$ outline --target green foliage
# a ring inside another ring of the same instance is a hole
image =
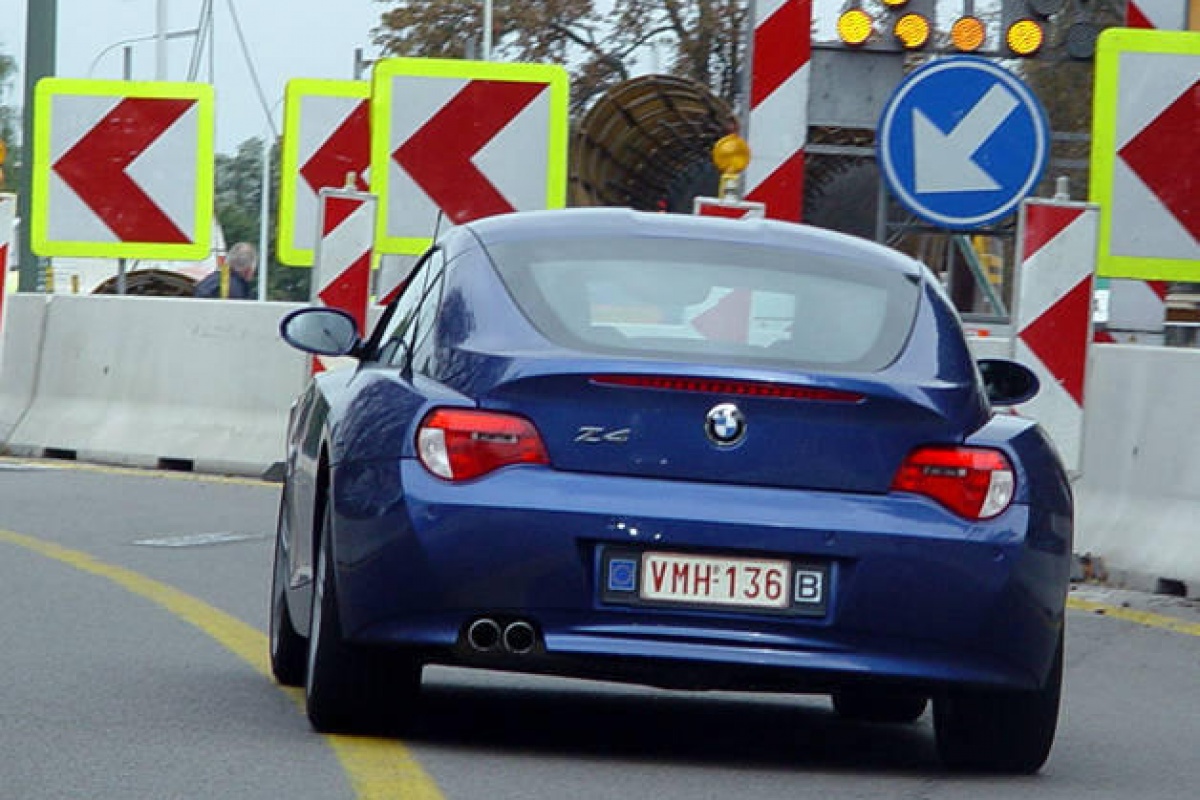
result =
[[[235,155],[217,154],[215,161],[215,201],[216,213],[228,245],[244,240],[258,245],[260,235],[262,184],[262,156],[264,140],[254,137],[241,143]],[[270,184],[272,188],[270,198],[267,264],[268,266],[268,300],[306,302],[309,298],[309,276],[312,270],[287,267],[278,263],[275,252],[280,178],[279,144],[271,146]]]
[[[240,241],[258,242],[261,192],[261,157],[263,140],[255,138],[243,142],[234,156],[217,154],[215,161],[215,198],[216,212],[228,244]]]
[[[3,166],[4,175],[0,180],[0,190],[7,190],[18,183],[15,165],[21,162],[18,144],[18,130],[20,126],[20,117],[19,110],[11,106],[7,102],[12,83],[17,73],[17,66],[15,60],[6,54],[0,52],[0,141],[4,142],[8,150],[8,155]]]
[[[590,0],[495,0],[493,18],[493,57],[501,60],[570,65],[572,80],[572,105],[579,111],[607,89],[637,74],[656,59],[661,71],[700,82],[730,102],[738,91],[738,68],[746,53],[741,33],[746,22],[747,0],[618,0],[600,5]],[[479,57],[482,22],[482,3],[457,0],[378,0],[393,7],[381,15],[381,26],[375,30],[375,42],[389,55],[459,58]]]

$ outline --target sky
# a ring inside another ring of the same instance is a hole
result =
[[[212,83],[216,86],[217,151],[232,154],[244,140],[273,135],[256,90],[233,23],[231,5],[239,20],[277,130],[281,131],[283,94],[287,80],[297,78],[354,79],[355,48],[362,48],[367,59],[377,55],[370,33],[389,4],[368,0],[214,0],[215,52]],[[159,0],[58,0],[57,74],[61,77],[116,79],[122,78],[124,41],[155,35]],[[24,65],[27,3],[43,3],[49,0],[0,0],[0,51]],[[165,0],[167,31],[185,31],[198,27],[203,0]],[[167,80],[185,81],[194,45],[193,36],[169,40]],[[155,80],[156,43],[151,39],[132,43],[134,80]],[[4,102],[21,105],[22,74]],[[209,58],[206,50],[198,80],[209,83]]]
[[[370,34],[391,4],[374,0],[213,0],[216,50],[213,67],[217,101],[217,151],[230,154],[246,139],[268,137],[274,133],[254,86],[234,25],[232,9],[239,20],[277,132],[281,130],[283,91],[289,78],[354,79],[356,47],[369,59],[379,54]],[[204,0],[58,0],[57,74],[62,77],[121,79],[124,47],[128,42],[133,54],[133,79],[154,81],[156,65],[156,21],[159,2],[165,2],[168,32],[196,29]],[[27,5],[52,0],[0,0],[0,51],[23,65]],[[194,45],[193,36],[169,40],[167,80],[185,80]],[[818,16],[823,23],[835,18],[839,0],[817,0]],[[22,105],[23,76],[19,75],[10,95],[0,97],[4,103]],[[198,80],[209,82],[209,58],[206,50]],[[833,38],[829,25],[818,25],[819,38]],[[981,7],[993,7],[993,0],[982,0]],[[642,68],[654,69],[649,60]]]

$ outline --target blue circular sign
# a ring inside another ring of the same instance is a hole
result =
[[[987,225],[1015,212],[1022,200],[1033,192],[1046,169],[1050,146],[1050,133],[1045,111],[1029,87],[1011,72],[987,60],[972,56],[956,56],[932,61],[904,78],[884,108],[877,130],[877,152],[880,168],[890,190],[909,211],[926,221],[945,228],[967,230]]]

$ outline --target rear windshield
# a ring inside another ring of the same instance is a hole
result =
[[[500,243],[489,248],[494,262],[511,295],[536,328],[560,345],[606,353],[697,361],[718,360],[733,364],[775,362],[781,365],[852,371],[876,371],[892,363],[904,346],[916,312],[919,292],[915,279],[890,269],[835,257],[773,247],[724,242],[631,238],[627,239],[558,239]]]

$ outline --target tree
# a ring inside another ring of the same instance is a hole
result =
[[[1125,3],[1117,0],[1065,0],[1062,8],[1043,23],[1046,41],[1037,56],[1010,60],[1007,65],[1029,85],[1046,110],[1051,130],[1056,133],[1051,156],[1053,162],[1036,194],[1045,196],[1055,192],[1055,180],[1062,175],[1069,177],[1072,196],[1087,197],[1090,170],[1085,166],[1065,166],[1070,163],[1086,165],[1090,152],[1090,137],[1092,126],[1095,67],[1094,58],[1072,58],[1067,45],[1069,40],[1086,41],[1089,33],[1094,36],[1104,29],[1124,25]],[[1029,16],[1030,0],[1006,0],[1001,22]]]
[[[599,13],[593,0],[495,0],[493,19],[494,56],[505,60],[563,64],[569,68],[572,80],[572,106],[577,111],[587,107],[600,93],[638,73],[665,50],[661,71],[698,81],[732,104],[740,88],[740,67],[745,55],[744,36],[748,3],[744,0],[614,0],[610,11]],[[482,31],[482,2],[455,0],[377,0],[394,7],[381,15],[381,25],[374,31],[375,41],[387,55],[457,58],[478,57],[480,35],[467,33]]]
[[[11,166],[21,162],[17,150],[17,131],[19,127],[19,110],[7,104],[7,98],[13,80],[17,73],[17,66],[15,60],[6,54],[0,52],[0,141],[4,142],[8,150],[8,155],[3,167],[3,173],[0,173],[0,190],[5,190],[9,186],[15,184],[15,177]]]
[[[228,244],[243,241],[258,243],[260,231],[262,188],[262,150],[264,142],[259,138],[252,138],[240,143],[235,155],[217,154],[215,161],[215,199],[216,215]],[[309,296],[309,269],[287,267],[278,263],[275,254],[275,234],[278,216],[278,191],[272,191],[269,213],[268,251],[261,260],[268,270],[268,300],[308,301]],[[271,162],[270,179],[272,188],[280,186],[279,147],[277,143],[271,146]]]
[[[261,154],[264,140],[253,138],[240,143],[235,155],[217,154],[215,160],[215,200],[216,212],[224,233],[226,242],[230,244],[239,241],[258,242],[261,198]]]

